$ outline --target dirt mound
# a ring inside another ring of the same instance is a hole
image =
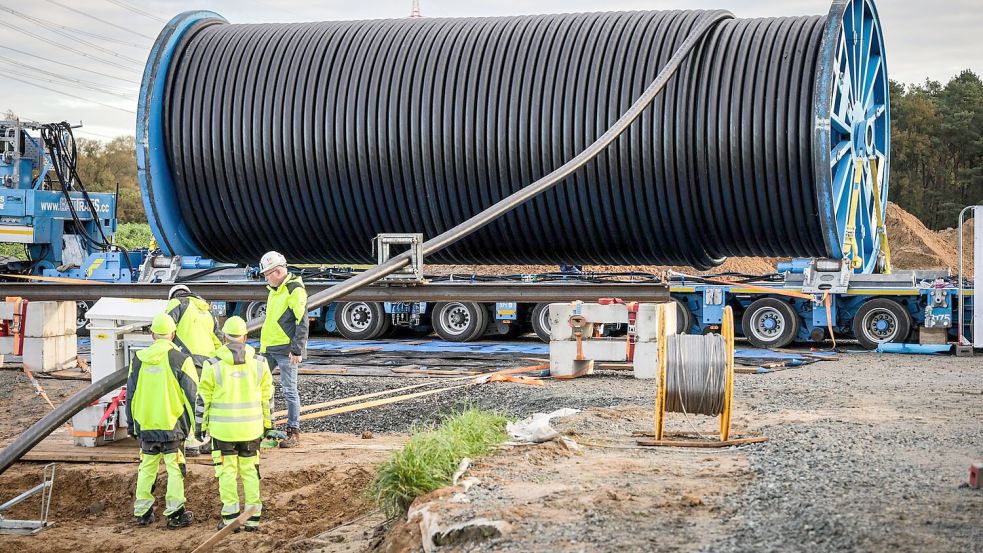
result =
[[[207,464],[189,463],[185,487],[188,508],[195,513],[195,524],[185,529],[167,530],[161,514],[164,478],[157,485],[156,523],[149,528],[138,528],[130,523],[136,472],[136,464],[73,465],[61,463],[57,469],[50,519],[56,524],[35,537],[2,537],[0,549],[7,551],[35,551],[41,548],[47,553],[76,553],[84,543],[104,551],[189,551],[215,532],[221,506],[213,468]],[[351,520],[373,508],[364,494],[379,456],[371,454],[364,467],[353,463],[310,464],[312,455],[278,454],[262,462],[263,523],[259,532],[234,534],[222,541],[215,551],[279,551],[306,550],[309,540],[327,529]],[[0,481],[0,498],[9,498],[38,483],[40,466],[20,464],[9,470]],[[17,506],[9,518],[37,518],[38,504],[36,500]]]
[[[927,228],[919,219],[896,204],[889,202],[887,212],[887,229],[892,255],[893,266],[897,269],[932,269],[949,270],[954,273],[958,271],[957,240],[957,231],[953,229],[937,232]],[[966,233],[969,238],[968,250],[971,251],[971,229]],[[971,261],[968,255],[967,268]]]
[[[958,271],[957,234],[955,228],[937,232],[929,229],[913,215],[894,203],[889,203],[887,211],[887,227],[894,269],[950,270],[954,274]],[[699,271],[692,267],[680,266],[633,265],[624,266],[592,265],[584,266],[583,271],[596,273],[627,272],[631,271],[660,274],[668,270],[694,275],[733,273],[753,275],[763,275],[775,272],[776,264],[784,258],[762,257],[731,257],[720,266],[708,271]],[[456,274],[490,276],[549,273],[558,271],[559,267],[555,265],[427,265],[426,270],[429,274],[440,275]],[[968,275],[972,276],[972,236],[973,222],[969,221],[965,231],[967,239],[965,246],[967,254],[965,262]]]

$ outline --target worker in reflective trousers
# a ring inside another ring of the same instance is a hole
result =
[[[222,503],[220,529],[238,517],[240,512],[237,478],[241,476],[246,506],[256,508],[245,524],[246,531],[258,530],[262,507],[260,492],[259,452],[261,439],[272,430],[270,403],[273,395],[273,379],[266,360],[245,343],[247,331],[246,323],[242,318],[235,316],[228,319],[222,328],[227,343],[203,364],[199,393],[204,405],[203,422],[198,432],[201,438],[206,430],[212,438],[211,448]]]
[[[185,438],[193,432],[194,403],[197,391],[197,372],[190,357],[181,351],[173,342],[176,326],[172,318],[164,312],[153,318],[150,330],[155,340],[152,345],[135,353],[128,371],[126,413],[129,422],[128,433],[139,439],[141,446],[141,459],[138,471],[134,509],[135,522],[140,526],[146,526],[155,521],[153,490],[156,484],[159,464],[163,457],[167,475],[164,515],[169,529],[185,527],[193,522],[193,514],[185,509],[184,478],[186,474],[183,446]]]
[[[172,287],[169,292],[169,301],[164,310],[177,323],[175,343],[181,350],[190,355],[199,371],[204,361],[214,353],[222,344],[220,333],[216,319],[211,315],[209,303],[200,297],[193,294],[187,286],[179,284]],[[208,453],[207,441],[204,445],[192,435],[187,439],[185,452],[188,457],[197,457],[201,452]],[[200,416],[201,406],[199,401],[196,412],[196,423],[200,425]]]
[[[263,256],[260,263],[260,270],[268,284],[269,293],[266,308],[266,316],[261,332],[261,353],[266,354],[280,371],[280,379],[287,407],[287,437],[280,442],[280,447],[293,447],[299,444],[300,434],[299,426],[300,406],[297,377],[299,364],[306,349],[309,327],[307,312],[307,293],[301,277],[289,273],[285,257],[278,252],[270,251]]]

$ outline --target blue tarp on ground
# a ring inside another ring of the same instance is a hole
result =
[[[536,342],[478,342],[466,343],[448,342],[440,340],[407,340],[403,341],[373,340],[364,341],[321,339],[313,339],[308,342],[308,350],[344,350],[358,348],[380,348],[375,351],[396,352],[428,352],[451,353],[491,354],[508,353],[538,355],[548,355],[549,348],[547,344]]]

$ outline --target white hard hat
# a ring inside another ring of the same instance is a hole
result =
[[[260,273],[264,274],[273,269],[280,267],[285,267],[287,263],[285,257],[277,251],[269,251],[261,257],[260,266]]]
[[[192,295],[191,290],[187,286],[178,284],[171,288],[168,295],[168,298],[171,299],[179,295]]]

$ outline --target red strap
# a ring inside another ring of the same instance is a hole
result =
[[[123,387],[118,395],[114,397],[112,401],[103,414],[96,426],[97,429],[102,426],[119,406],[122,401],[126,396],[126,387]]]

